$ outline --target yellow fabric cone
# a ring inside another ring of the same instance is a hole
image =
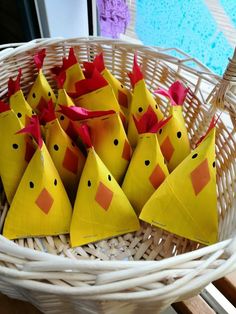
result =
[[[27,156],[30,146],[31,148],[29,136],[24,134],[18,135],[15,133],[20,130],[23,126],[20,121],[12,110],[9,110],[4,112],[0,113],[0,144],[1,142],[0,151],[0,169],[2,181],[4,189],[8,202],[11,203],[14,196],[19,183],[26,168],[28,164],[28,160]]]
[[[147,110],[150,105],[156,114],[158,121],[163,119],[164,117],[157,104],[154,98],[150,92],[147,88],[144,80],[143,79],[139,81],[134,85],[133,95],[130,107],[130,112],[128,126],[128,138],[132,147],[134,148],[136,146],[138,139],[139,136],[135,125],[133,119],[134,115],[137,119],[141,117]]]
[[[166,160],[168,169],[171,172],[189,155],[191,150],[188,135],[183,116],[182,111],[182,106],[176,105],[175,106],[171,106],[170,113],[172,117],[168,122],[157,134],[158,139],[163,154]]]
[[[157,188],[159,187],[168,175],[168,170],[164,162],[164,158],[161,152],[157,138],[156,133],[144,133],[139,136],[138,143],[134,152],[123,182],[122,187],[123,190],[137,214],[139,214],[144,205]]]
[[[75,83],[79,81],[80,80],[84,79],[84,75],[79,63],[74,64],[66,69],[66,77],[63,87],[66,91],[72,93],[76,92]]]
[[[72,247],[81,245],[126,233],[135,231],[139,229],[139,222],[133,209],[125,195],[116,181],[98,156],[93,148],[88,151],[88,155],[79,185],[74,208],[70,230],[71,243]]]
[[[34,112],[31,107],[25,99],[22,90],[19,90],[9,98],[9,104],[11,108],[15,113],[21,122],[23,126],[25,126],[26,120],[26,116],[29,117],[31,117]]]
[[[56,98],[54,93],[47,80],[42,71],[42,69],[40,69],[37,77],[33,85],[30,90],[30,91],[27,97],[27,101],[30,105],[36,112],[40,112],[45,105],[46,105],[51,98],[54,104],[56,103]]]
[[[140,215],[141,219],[151,224],[183,237],[208,245],[217,242],[218,236],[218,224],[217,205],[216,182],[215,153],[215,129],[214,127],[200,144],[166,179],[163,183],[154,193],[144,206]]]
[[[54,235],[68,233],[70,225],[72,210],[71,205],[61,180],[57,171],[47,150],[44,143],[41,149],[38,147],[27,168],[22,178],[7,215],[4,226],[3,233],[4,236],[9,239],[14,239],[26,237]]]
[[[76,145],[72,141],[64,131],[60,125],[57,119],[49,122],[45,125],[45,142],[48,149],[50,155],[52,159],[70,198],[74,200],[78,186],[79,181],[85,161],[85,157],[84,156]]]
[[[105,116],[86,120],[85,121],[90,129],[92,143],[97,153],[116,180],[120,183],[124,176],[130,160],[132,154],[132,150],[123,127],[122,122],[118,114],[113,114]]]

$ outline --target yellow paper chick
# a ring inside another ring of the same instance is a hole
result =
[[[45,50],[46,49],[43,49],[37,53],[34,57],[34,61],[36,66],[38,70],[38,75],[34,83],[31,88],[27,98],[27,101],[33,109],[33,110],[37,112],[37,113],[42,111],[42,110],[47,104],[50,99],[52,99],[54,105],[56,102],[56,98],[54,93],[47,80],[42,71],[43,62],[46,55]]]
[[[96,67],[96,68],[106,80],[109,83],[113,90],[116,98],[122,110],[126,117],[127,122],[128,121],[129,113],[129,109],[132,98],[132,95],[130,91],[112,74],[105,65],[103,55],[103,53],[100,53],[100,54],[96,56],[92,64]],[[84,62],[85,71],[86,70],[87,70],[91,67],[91,63],[87,62]]]
[[[6,217],[2,235],[9,239],[14,239],[26,237],[43,236],[51,236],[60,234],[69,233],[72,211],[71,205],[59,175],[47,150],[47,149],[40,136],[40,127],[35,115],[31,117],[30,124],[21,132],[28,132],[32,134],[37,142],[38,146],[22,178]]]
[[[63,183],[66,190],[72,202],[74,201],[78,186],[79,181],[85,161],[85,157],[79,149],[75,144],[69,137],[62,128],[57,118],[56,117],[52,102],[49,102],[47,108],[44,109],[41,115],[40,120],[45,124],[44,128],[45,132],[45,144]]]
[[[156,134],[157,130],[163,126],[168,120],[165,120],[158,122],[154,111],[150,106],[144,115],[138,120],[134,119],[139,134],[139,140],[134,152],[123,182],[122,188],[136,212],[139,215],[144,205],[157,188],[158,188],[169,174],[167,166],[165,164],[163,155],[162,155]]]
[[[20,86],[20,81],[22,73],[21,69],[19,69],[18,74],[15,80],[11,78],[9,79],[8,84],[8,91],[9,103],[10,107],[15,113],[21,122],[24,127],[26,122],[26,117],[31,117],[34,112],[31,107],[26,100]]]
[[[67,108],[62,106],[60,112],[68,116],[71,120],[76,121],[84,120],[80,123],[85,123],[89,126],[92,144],[96,152],[102,160],[103,162],[117,181],[119,184],[122,181],[129,163],[132,154],[132,150],[123,127],[122,122],[119,115],[113,111],[88,111],[84,109],[84,115],[80,107],[71,107]],[[87,120],[86,117],[91,117]]]
[[[71,47],[69,51],[69,53],[68,58],[64,57],[63,59],[63,63],[61,67],[54,67],[52,70],[53,73],[57,75],[64,74],[65,74],[65,79],[63,83],[63,89],[65,89],[67,93],[74,93],[76,92],[76,88],[75,86],[77,82],[84,79],[85,78],[82,70],[76,56],[73,48]]]
[[[8,105],[0,101],[0,165],[0,169],[1,177],[5,193],[9,204],[11,203],[23,174],[34,152],[34,148],[29,137],[25,134],[19,135],[16,134],[23,126],[18,118]]]
[[[171,103],[170,114],[172,117],[168,123],[163,128],[159,130],[158,134],[157,134],[161,149],[167,163],[168,168],[170,172],[174,170],[181,162],[187,156],[188,156],[191,150],[189,141],[188,134],[185,124],[182,109],[183,104],[188,91],[179,81],[174,82],[168,91],[162,90],[160,89],[156,91],[159,94],[161,94],[169,98]]]
[[[215,153],[215,127],[211,122],[211,126],[206,137],[189,156],[186,157],[182,162],[166,179],[163,183],[154,193],[144,206],[140,215],[140,219],[170,232],[189,239],[195,241],[208,245],[215,243],[218,238],[218,224],[217,205],[216,182]]]
[[[129,73],[130,80],[133,87],[133,95],[130,107],[130,111],[128,125],[128,138],[130,143],[133,148],[136,146],[139,137],[133,118],[134,115],[138,120],[146,111],[150,105],[157,117],[158,121],[162,120],[164,116],[163,115],[155,100],[155,99],[147,88],[144,79],[143,75],[137,62],[137,57],[135,54],[134,58],[133,69],[131,73]]]
[[[92,146],[88,130],[84,124],[81,128],[84,133],[80,135],[89,147],[88,155],[78,188],[72,219],[70,231],[71,247],[79,246],[111,237],[138,230],[140,227],[138,219],[133,209],[124,193],[114,178],[98,156]]]
[[[84,80],[80,80],[80,81],[76,83],[76,93],[71,95],[76,105],[87,109],[96,111],[103,110],[103,111],[108,110],[113,110],[120,114],[123,123],[125,124],[126,122],[125,116],[115,96],[113,89],[94,66],[93,64],[90,70],[91,71],[87,71],[87,76]]]

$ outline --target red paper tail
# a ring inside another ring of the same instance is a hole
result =
[[[57,76],[56,74],[55,81],[56,79],[58,89],[63,89],[64,84],[66,79],[66,72],[64,71],[62,72],[60,72]]]
[[[47,104],[47,106],[43,108],[42,112],[40,113],[39,118],[41,124],[45,124],[56,119],[56,117],[54,107],[52,100],[53,99],[50,99]]]
[[[144,78],[139,65],[138,66],[137,58],[137,54],[135,53],[134,57],[133,68],[132,72],[129,72],[128,75],[130,79],[132,87],[134,87],[136,83],[143,79]]]
[[[5,112],[10,110],[9,104],[6,103],[1,100],[0,101],[0,113]]]
[[[69,51],[69,53],[68,58],[64,57],[63,60],[62,70],[66,70],[72,66],[73,65],[77,63],[78,63],[77,57],[76,56],[74,52],[74,49],[71,47]]]
[[[67,107],[67,106],[60,105],[61,110],[60,108],[59,112],[63,114],[73,121],[78,121],[87,119],[92,118],[99,117],[111,114],[114,114],[115,112],[114,110],[100,111],[94,111],[85,109],[80,107],[74,106]]]
[[[170,99],[171,103],[173,106],[178,105],[183,105],[184,102],[186,97],[189,90],[189,88],[185,88],[183,84],[181,82],[177,81],[171,85],[171,86],[168,91],[161,89],[156,90],[155,93],[162,95]]]
[[[26,133],[31,135],[35,140],[40,148],[42,148],[43,142],[41,135],[40,128],[39,120],[38,119],[37,115],[33,115],[30,119],[29,117],[27,123],[26,127],[17,132],[16,134]]]
[[[43,63],[46,55],[46,49],[44,49],[40,50],[37,54],[34,55],[34,62],[38,70],[38,71],[43,67]]]
[[[13,78],[9,78],[8,85],[8,97],[10,97],[15,94],[15,93],[21,89],[20,82],[22,74],[22,72],[21,68],[19,68],[18,73],[18,74],[15,80]]]
[[[103,54],[103,52],[102,52],[96,56],[93,62],[94,65],[100,73],[105,69],[104,59]]]
[[[204,136],[202,136],[196,144],[196,147],[206,138],[209,133],[216,125],[221,115],[220,113],[219,115],[216,119],[215,114],[211,120],[210,124]]]

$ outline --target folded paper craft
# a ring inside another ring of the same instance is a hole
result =
[[[183,237],[208,245],[216,242],[218,238],[218,224],[217,205],[216,182],[215,144],[215,128],[213,122],[206,136],[195,150],[190,153],[171,174],[167,177],[163,183],[154,193],[144,206],[140,215],[141,219],[151,224]]]
[[[168,123],[161,129],[159,131],[157,135],[160,146],[163,154],[166,160],[168,168],[170,172],[174,170],[181,162],[187,156],[188,156],[191,150],[187,131],[182,111],[182,107],[186,96],[189,90],[183,86],[178,80],[172,84],[168,91],[160,89],[155,92],[169,98],[171,107],[170,110],[170,114],[172,117]]]
[[[63,183],[66,190],[72,202],[74,201],[79,181],[85,161],[85,157],[73,141],[69,137],[62,128],[55,114],[54,108],[52,102],[50,101],[47,107],[45,107],[41,114],[40,119],[44,124],[45,136],[45,144]]]
[[[75,105],[72,99],[63,87],[66,77],[66,71],[59,73],[55,78],[57,82],[58,91],[58,95],[55,110],[56,116],[62,128],[67,134],[69,137],[75,141],[77,139],[77,135],[75,131],[72,123],[70,119],[66,116],[59,112],[60,108],[60,105],[71,107],[69,106],[75,106]]]
[[[96,67],[96,68],[102,75],[110,85],[112,88],[114,92],[115,96],[125,115],[127,120],[128,120],[129,114],[129,109],[132,98],[132,94],[105,66],[104,59],[102,51],[100,54],[96,56],[92,64]],[[93,68],[89,62],[84,62],[85,74],[86,77],[86,74],[90,75],[90,72]]]
[[[91,139],[92,144],[96,152],[114,177],[120,184],[122,181],[129,163],[132,154],[132,150],[127,138],[122,122],[119,115],[112,110],[108,111],[89,111],[82,108],[76,107],[71,107],[67,108],[62,106],[60,112],[62,112],[69,117],[74,121],[80,121],[82,120],[89,126]]]
[[[139,215],[144,205],[156,189],[160,186],[167,176],[169,174],[168,169],[164,162],[164,158],[161,151],[157,138],[156,133],[164,124],[168,122],[168,119],[158,122],[156,115],[151,106],[150,105],[144,115],[138,120],[134,116],[133,118],[139,134],[139,139],[124,179],[122,186],[122,188],[136,212]]]
[[[71,243],[72,247],[81,245],[97,241],[122,234],[135,231],[140,228],[138,219],[133,209],[124,193],[110,172],[99,157],[92,146],[88,128],[85,123],[80,129],[80,135],[83,139],[85,143],[89,148],[88,155],[78,188],[71,224],[70,233]]]
[[[8,91],[9,103],[10,107],[15,113],[21,122],[23,126],[25,126],[26,120],[26,116],[31,117],[34,112],[31,107],[26,100],[23,93],[21,89],[20,83],[22,72],[19,68],[18,73],[18,74],[15,80],[12,78],[9,79],[8,84]]]
[[[38,75],[34,83],[31,88],[29,93],[27,97],[27,101],[36,113],[40,112],[50,99],[52,99],[54,105],[56,102],[56,98],[54,93],[47,80],[42,71],[42,68],[45,56],[46,56],[45,49],[41,49],[34,57],[34,62],[38,70]]]
[[[10,205],[11,203],[16,191],[23,174],[34,152],[34,148],[31,140],[28,135],[24,134],[20,135],[15,135],[23,126],[19,119],[14,112],[10,109],[9,105],[4,103],[5,102],[0,101],[0,166],[0,171],[3,185],[7,200]]]
[[[76,89],[75,84],[79,81],[84,79],[84,75],[76,56],[73,48],[71,47],[69,51],[69,53],[68,58],[64,57],[63,59],[63,63],[61,67],[54,67],[52,70],[53,73],[57,75],[64,73],[66,74],[66,78],[64,82],[63,83],[63,88],[69,93],[75,93]]]
[[[46,147],[41,138],[40,131],[40,127],[36,116],[32,116],[29,125],[18,133],[26,132],[32,135],[37,143],[37,148],[21,180],[6,217],[2,235],[9,239],[14,239],[26,237],[41,236],[50,236],[67,233],[69,232],[72,210],[71,205],[59,175],[49,154]],[[17,135],[22,137],[22,134]]]
[[[133,119],[133,116],[138,119],[146,112],[150,105],[157,117],[158,121],[162,120],[164,116],[158,106],[154,98],[146,86],[143,75],[137,62],[137,55],[134,56],[133,71],[128,74],[130,78],[131,83],[133,87],[133,95],[130,107],[130,112],[128,124],[128,138],[132,147],[135,147],[139,136]]]
[[[90,76],[76,83],[76,93],[70,94],[72,97],[76,105],[90,110],[113,110],[116,112],[120,113],[121,118],[124,123],[126,122],[125,116],[122,109],[120,107],[112,88],[102,75],[98,71],[93,64],[90,65],[94,68],[89,72]]]

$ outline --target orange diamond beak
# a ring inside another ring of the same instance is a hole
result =
[[[113,192],[108,188],[101,182],[99,182],[99,184],[95,198],[95,199],[100,206],[105,210],[109,210],[108,209],[110,205],[113,197]]]
[[[44,188],[39,195],[35,203],[36,203],[39,208],[47,215],[52,206],[54,201],[52,197],[48,191]]]
[[[120,105],[126,108],[128,108],[128,99],[126,94],[119,90],[118,93],[118,101]]]
[[[163,155],[165,158],[168,163],[171,159],[174,152],[174,148],[170,140],[169,136],[167,136],[163,142],[160,147]]]
[[[68,170],[75,174],[77,174],[78,166],[78,157],[71,149],[67,148],[66,151],[63,162],[63,167]]]
[[[209,182],[210,180],[210,174],[208,164],[208,162],[206,158],[202,163],[195,168],[191,173],[191,177],[192,185],[194,189],[195,195],[197,196]]]
[[[158,164],[153,171],[150,177],[149,178],[150,181],[154,188],[155,189],[157,189],[162,183],[165,179],[166,178],[165,174],[162,169]]]
[[[128,161],[130,161],[132,152],[131,147],[127,140],[125,140],[125,141],[122,154],[122,158]]]

